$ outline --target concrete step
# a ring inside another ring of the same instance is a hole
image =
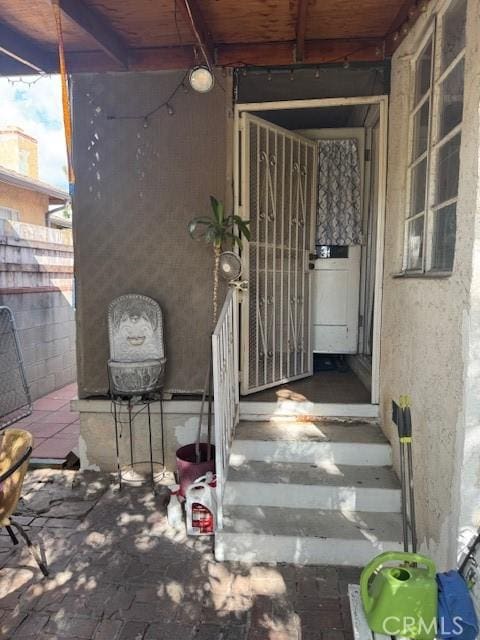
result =
[[[402,550],[401,535],[402,527],[401,516],[397,513],[349,511],[327,511],[311,509],[235,505],[224,507],[224,528],[215,534],[215,556],[218,561],[239,561],[252,563],[265,562],[283,562],[304,564],[364,566],[374,556],[386,550]]]
[[[237,465],[246,460],[273,462],[331,463],[345,465],[362,465],[385,466],[391,464],[391,447],[377,424],[359,421],[293,421],[279,419],[266,422],[242,421],[237,427],[231,453],[232,463]]]
[[[281,507],[294,508],[331,509],[387,512],[400,512],[400,498],[401,494],[397,477],[390,467],[380,466],[321,464],[251,461],[242,461],[239,465],[230,464],[228,471],[223,504]]]
[[[274,402],[255,401],[251,399],[241,398],[240,403],[240,419],[249,420],[267,419],[272,416],[295,417],[309,418],[314,419],[322,417],[343,417],[378,418],[379,414],[379,406],[368,403],[315,403],[305,398],[298,400],[281,398]]]

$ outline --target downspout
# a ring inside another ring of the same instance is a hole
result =
[[[45,225],[50,228],[50,216],[54,213],[58,212],[64,209],[65,209],[65,203],[64,205],[56,207],[56,208],[49,210],[48,210],[44,213],[45,221]]]

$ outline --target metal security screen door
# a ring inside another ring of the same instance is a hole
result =
[[[244,274],[248,281],[248,290],[242,303],[241,393],[248,394],[312,374],[309,253],[313,250],[316,194],[316,144],[310,140],[244,112],[240,119],[241,142],[241,215],[250,221],[251,239],[246,245],[242,255]]]

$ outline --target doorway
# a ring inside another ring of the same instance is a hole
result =
[[[235,118],[235,203],[238,215],[250,221],[252,238],[242,252],[243,270],[250,287],[242,302],[241,343],[241,392],[245,399],[268,399],[277,390],[308,391],[312,402],[378,402],[379,339],[382,281],[385,180],[387,96],[374,96],[365,98],[329,99],[236,105]],[[330,178],[325,176],[325,153],[332,150],[353,164],[350,170],[345,164],[335,169],[340,188],[322,204],[322,189],[328,188]],[[322,216],[329,223],[336,207],[338,215],[337,227],[345,237],[329,236],[321,226]],[[340,199],[350,200],[355,192],[355,206],[346,207]],[[346,211],[349,217],[342,231],[341,226]]]

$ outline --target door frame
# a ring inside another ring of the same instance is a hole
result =
[[[242,216],[242,185],[245,178],[246,166],[246,158],[240,159],[241,140],[240,117],[242,112],[257,112],[278,110],[365,105],[379,105],[379,168],[377,234],[376,250],[373,324],[371,404],[379,404],[380,380],[380,360],[384,257],[384,245],[386,194],[387,156],[388,108],[388,95],[340,98],[327,98],[248,103],[236,103],[234,109],[234,138],[233,143],[234,163],[233,182],[235,215]]]

